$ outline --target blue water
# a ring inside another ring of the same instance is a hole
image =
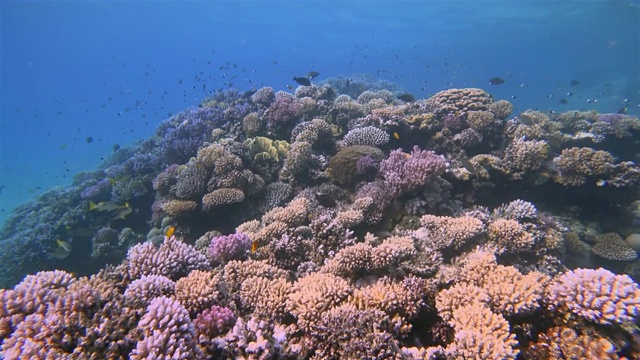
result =
[[[422,1],[313,1],[121,2],[67,1],[63,2],[1,1],[0,6],[1,65],[0,158],[0,224],[15,206],[54,186],[68,185],[76,172],[95,169],[116,145],[124,146],[152,135],[156,126],[170,114],[198,103],[215,89],[235,88],[242,91],[266,85],[285,91],[292,78],[313,69],[321,74],[317,80],[339,75],[367,74],[396,83],[421,98],[450,87],[482,87],[499,99],[509,99],[520,112],[529,108],[558,111],[594,109],[603,112],[615,112],[624,107],[632,114],[640,114],[640,6],[638,1],[591,1],[587,2],[517,1],[432,2]],[[487,80],[497,76],[507,80],[500,86],[491,86]],[[570,80],[578,80],[579,86],[570,86]]]

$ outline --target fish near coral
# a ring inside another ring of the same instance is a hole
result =
[[[90,200],[89,205],[89,211],[100,211],[98,212],[107,211],[113,211],[125,208],[129,208],[129,204],[127,202],[123,205],[117,204],[118,203],[107,201],[109,202],[103,202],[97,203],[97,204]]]

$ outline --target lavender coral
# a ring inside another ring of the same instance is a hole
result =
[[[160,359],[192,359],[202,355],[196,344],[195,333],[195,328],[189,317],[187,310],[178,302],[165,297],[160,297],[152,300],[137,327],[142,331],[142,338],[139,342],[129,357],[134,360],[151,358]]]
[[[553,308],[560,308],[565,307],[571,312],[579,316],[600,324],[619,324],[633,321],[638,315],[640,307],[640,288],[628,275],[617,275],[603,268],[596,269],[578,269],[569,271],[555,279],[547,291],[548,301]]]
[[[233,234],[215,237],[211,239],[209,247],[209,253],[213,260],[223,264],[231,260],[238,259],[242,257],[251,247],[251,239],[246,235],[242,233],[235,233]]]
[[[447,169],[448,164],[443,156],[434,154],[434,152],[421,150],[418,146],[415,146],[410,154],[403,153],[401,149],[393,150],[387,159],[383,160],[380,164],[380,173],[384,180],[385,189],[389,191],[392,196],[399,196],[416,191],[427,184],[431,180],[442,174]]]

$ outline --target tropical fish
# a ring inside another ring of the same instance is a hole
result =
[[[127,203],[127,207],[121,208],[115,212],[112,218],[114,220],[120,219],[121,220],[125,220],[126,216],[132,213],[133,212],[133,208],[129,207]]]
[[[307,77],[310,79],[313,79],[317,77],[318,75],[319,77],[319,73],[315,71],[310,71],[307,73]]]
[[[92,143],[94,139],[93,138],[92,136],[88,136],[86,139],[87,144],[88,143]]]
[[[1,195],[3,188],[4,190],[5,185],[0,185],[0,193]]]
[[[60,259],[64,259],[68,257],[72,249],[71,245],[67,242],[63,240],[59,239],[56,239],[56,247],[54,251],[50,254],[55,258]]]
[[[175,226],[170,226],[167,230],[165,235],[166,235],[167,238],[171,238],[174,234],[176,229]]]
[[[90,201],[89,206],[89,211],[114,211],[116,210],[130,208],[129,204],[127,202],[123,205],[118,204],[114,202],[106,201],[108,202],[100,202],[97,204],[92,201]]]
[[[531,126],[535,125],[535,122],[532,117],[529,116],[525,114],[520,114],[520,116],[518,117],[520,121],[521,122],[526,125]]]
[[[411,94],[410,93],[406,93],[399,96],[398,95],[398,99],[399,99],[405,102],[413,102],[415,101],[415,97]]]
[[[494,77],[488,80],[491,85],[499,85],[504,83],[505,81],[505,80],[499,77]]]
[[[578,80],[571,80],[570,83],[571,86],[578,86],[580,84]]]
[[[565,98],[563,98],[558,101],[562,104],[567,104],[568,102],[569,101]]]
[[[258,241],[256,240],[254,240],[251,245],[251,252],[254,253],[255,253],[256,250],[257,252],[258,245]]]
[[[536,174],[534,181],[534,185],[537,186],[545,184],[551,177],[551,175],[550,173],[546,171],[539,172],[541,173]]]
[[[607,180],[601,179],[599,179],[598,181],[597,179],[596,186],[601,187],[606,186],[608,184]]]
[[[293,77],[293,80],[299,84],[305,86],[310,86],[311,84],[310,80],[308,78],[304,77]]]
[[[465,157],[461,157],[459,160],[463,167],[477,178],[478,176],[477,172],[473,164],[469,159]]]
[[[319,204],[325,207],[335,207],[336,205],[335,199],[329,194],[325,193],[316,192],[316,199],[318,200]]]
[[[398,132],[393,132],[393,137],[397,140],[401,139],[400,138],[400,136]]]

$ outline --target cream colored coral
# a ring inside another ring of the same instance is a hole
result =
[[[422,225],[429,230],[429,235],[431,242],[429,245],[435,249],[442,249],[450,247],[459,248],[471,239],[480,234],[484,231],[484,225],[481,220],[472,217],[466,216],[455,218],[444,216],[424,215],[421,219]]]
[[[286,313],[285,307],[287,298],[292,289],[292,284],[284,278],[269,279],[261,276],[254,276],[246,279],[242,284],[240,290],[240,298],[244,306],[253,308],[253,313],[264,319],[282,319]]]
[[[309,328],[320,321],[322,314],[331,308],[339,305],[351,294],[352,290],[348,283],[345,280],[334,275],[322,273],[314,273],[303,278],[299,279],[295,282],[286,302],[286,307],[298,320],[298,326],[304,329]]]
[[[281,222],[291,226],[300,224],[306,219],[309,203],[308,198],[300,197],[293,200],[284,207],[277,207],[264,214],[261,221],[265,224],[269,224],[275,222]]]
[[[497,219],[489,224],[487,230],[488,235],[491,240],[497,243],[500,248],[510,252],[516,252],[530,250],[534,244],[535,239],[521,224],[514,220],[504,219]]]
[[[224,268],[222,277],[229,293],[234,294],[245,280],[251,277],[256,276],[272,279],[281,278],[287,278],[288,272],[284,270],[271,265],[266,261],[249,260],[241,261],[234,260],[227,263]]]
[[[163,211],[167,214],[171,216],[176,216],[183,215],[187,213],[195,211],[199,204],[195,201],[189,200],[183,200],[173,199],[166,202],[161,205]]]
[[[197,313],[213,305],[218,295],[218,291],[216,285],[220,279],[211,272],[197,270],[193,270],[186,276],[176,281],[174,298],[178,301],[192,314]]]

